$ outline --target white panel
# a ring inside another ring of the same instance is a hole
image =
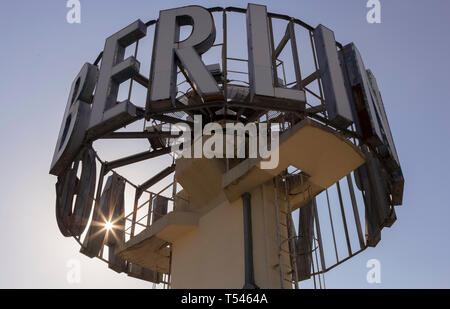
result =
[[[345,128],[353,123],[352,111],[345,87],[343,73],[339,62],[334,34],[331,30],[320,24],[314,31],[314,40],[320,71],[325,100],[326,109],[328,114],[328,119],[338,126]]]

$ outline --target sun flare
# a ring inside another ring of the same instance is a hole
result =
[[[107,221],[104,226],[107,231],[111,230],[113,227],[113,225],[111,221]]]

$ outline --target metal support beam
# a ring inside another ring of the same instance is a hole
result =
[[[105,163],[106,167],[105,168],[105,174],[115,168],[116,168],[145,160],[163,155],[168,154],[171,152],[171,147],[167,147],[158,150],[152,151],[147,151],[143,152],[133,155],[122,158],[114,161],[108,162]]]
[[[181,137],[181,133],[163,132],[113,132],[105,136],[101,138],[104,139],[142,139],[140,138],[146,139],[154,137],[171,138]]]
[[[275,59],[277,59],[286,45],[290,38],[289,23],[286,29],[283,37],[280,41],[278,45],[275,49],[273,57]]]
[[[325,111],[325,107],[322,105],[317,105],[319,106],[314,106],[306,109],[306,114],[310,116],[318,113],[323,112]]]
[[[312,82],[319,78],[320,78],[320,72],[321,71],[317,70],[311,74],[301,81],[301,88],[303,88],[310,84]]]
[[[166,168],[148,180],[136,188],[136,194],[139,198],[142,195],[143,191],[144,191],[163,179],[175,171],[175,164],[172,165]]]
[[[228,75],[227,54],[227,41],[228,43],[227,36],[227,17],[226,12],[224,9],[222,16],[223,37],[222,54],[222,60],[223,80],[223,90],[224,94],[225,102],[227,102],[228,94],[227,90],[228,88]]]
[[[361,250],[365,247],[364,237],[362,231],[360,219],[358,210],[354,191],[353,184],[350,173],[346,178],[347,178],[347,182],[350,194],[352,205],[355,222],[356,227],[357,231]]]
[[[296,80],[297,82],[296,87],[297,85],[296,89],[301,90],[300,84],[301,84],[302,79],[300,66],[300,62],[298,53],[297,42],[295,34],[294,22],[290,21],[287,27],[287,31],[289,34],[291,46],[291,50],[293,61],[295,73]]]
[[[136,220],[138,208],[138,204],[139,198],[137,190],[136,190],[135,194],[135,198],[133,208],[132,220],[131,225],[130,238],[134,237],[135,231]]]
[[[175,124],[180,123],[184,123],[188,125],[193,128],[194,124],[192,121],[180,119],[175,117],[168,116],[163,114],[150,114],[149,119],[153,119],[158,120],[162,122]],[[163,113],[167,113],[174,112],[174,109],[171,110],[166,112],[166,111]]]
[[[136,81],[139,84],[146,88],[148,88],[149,82],[148,78],[147,78],[144,76],[140,74],[136,74],[138,75],[134,76],[132,80]]]
[[[317,208],[316,198],[313,198],[312,203],[314,215],[317,238],[320,256],[322,270],[326,269],[326,266],[324,253],[322,239],[322,234],[321,234],[319,218]],[[319,266],[317,263],[317,268],[319,268]],[[319,279],[320,281],[320,276]]]
[[[347,246],[348,252],[350,257],[352,255],[352,251],[351,246],[349,235],[346,218],[343,204],[342,195],[339,182],[340,181],[336,182],[337,189],[339,200],[341,213],[343,224],[345,235]]]
[[[257,289],[260,288],[256,285],[254,277],[253,252],[252,230],[251,207],[251,196],[249,192],[242,194],[243,206],[244,230],[244,237],[245,271],[245,281],[243,289]]]

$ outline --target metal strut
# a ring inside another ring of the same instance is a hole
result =
[[[252,229],[251,206],[251,197],[250,193],[245,193],[242,195],[243,205],[244,233],[244,239],[245,261],[245,281],[243,289],[257,289],[260,288],[256,285],[254,276],[253,253]]]

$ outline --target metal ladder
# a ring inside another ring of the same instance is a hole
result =
[[[289,189],[288,186],[288,182],[283,177],[277,177],[274,179],[275,195],[275,206],[276,228],[277,237],[278,259],[278,266],[280,274],[280,284],[283,289],[286,287],[297,289],[299,288],[298,281],[298,277],[296,257],[297,257],[295,239],[296,239],[295,228],[293,225],[291,214],[292,213],[288,196]],[[278,198],[279,190],[278,190],[280,183],[284,188],[286,198],[283,203],[279,203]],[[289,264],[285,264],[286,256]]]

